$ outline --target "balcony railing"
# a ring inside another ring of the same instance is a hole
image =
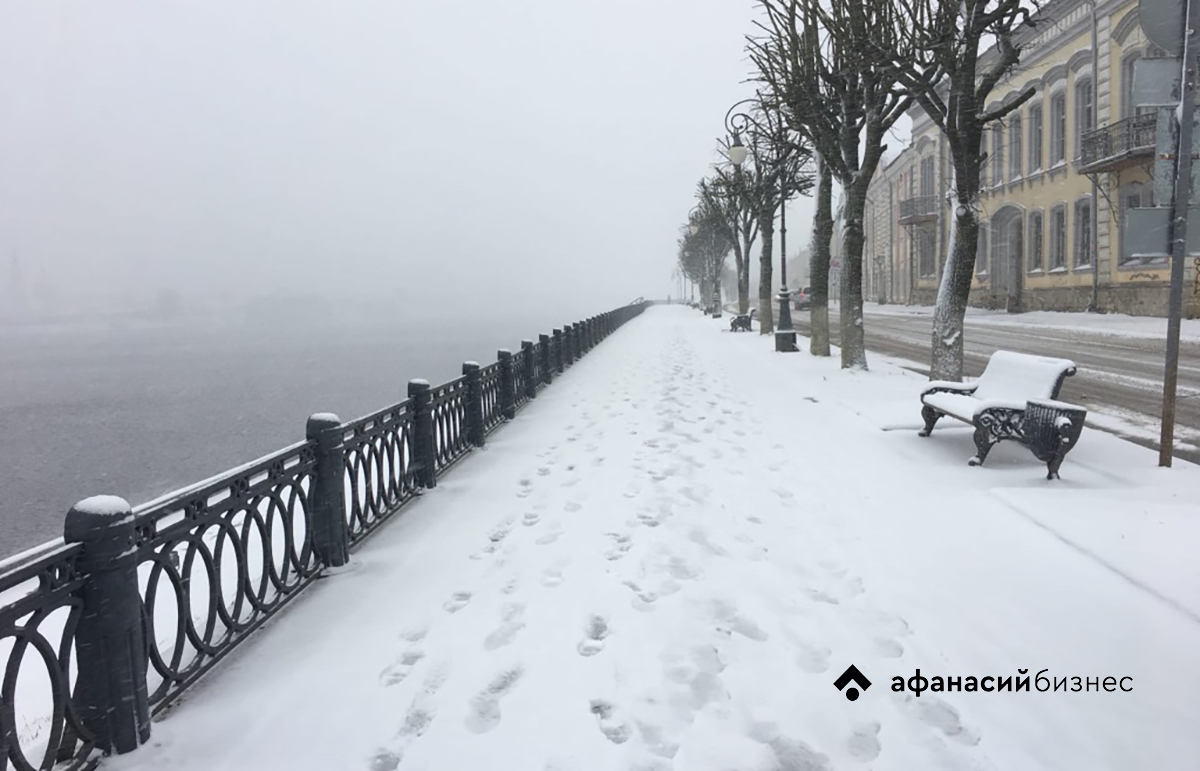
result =
[[[1080,171],[1084,173],[1116,171],[1133,164],[1152,154],[1155,146],[1157,116],[1153,113],[1133,116],[1085,133],[1082,138]]]
[[[913,223],[937,218],[939,197],[931,195],[910,198],[899,202],[899,220],[901,224]]]

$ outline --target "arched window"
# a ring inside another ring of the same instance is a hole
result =
[[[1030,213],[1028,221],[1028,271],[1033,272],[1042,272],[1044,261],[1044,213],[1038,209]]]
[[[1067,235],[1067,210],[1066,203],[1056,205],[1051,209],[1048,238],[1049,254],[1049,270],[1062,270],[1066,268]]]
[[[1094,95],[1092,82],[1090,78],[1080,78],[1076,80],[1074,96],[1076,137],[1075,146],[1075,154],[1077,158],[1081,153],[1084,135],[1095,127]]]
[[[1028,166],[1030,174],[1039,171],[1043,168],[1043,148],[1044,144],[1043,133],[1043,107],[1040,101],[1031,105],[1029,112],[1029,162]]]
[[[1074,265],[1075,269],[1084,268],[1090,268],[1093,264],[1092,221],[1092,205],[1090,196],[1086,196],[1075,202],[1075,254]]]
[[[1062,90],[1050,96],[1050,157],[1049,162],[1050,168],[1065,162],[1066,154],[1067,121],[1066,114],[1066,94]]]

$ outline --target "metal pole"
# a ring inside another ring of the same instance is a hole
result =
[[[1088,311],[1095,313],[1100,312],[1099,301],[1099,254],[1098,243],[1099,221],[1099,194],[1098,175],[1091,174],[1091,220],[1090,224],[1092,260],[1092,292]],[[1097,0],[1091,0],[1091,21],[1093,122],[1092,129],[1099,125],[1099,65]],[[1112,240],[1110,236],[1110,265],[1112,258]]]
[[[781,180],[781,186],[782,202],[780,212],[780,237],[781,259],[781,289],[786,292],[788,285],[787,277],[786,222],[786,208],[788,197],[787,192],[786,181]]]
[[[1163,400],[1159,463],[1160,468],[1172,466],[1180,333],[1189,200],[1192,184],[1193,135],[1196,79],[1196,66],[1193,60],[1200,40],[1194,25],[1200,18],[1200,0],[1188,0],[1184,19],[1183,76],[1174,196],[1173,200],[1174,216],[1171,228],[1171,283],[1169,293],[1167,342],[1163,390]]]

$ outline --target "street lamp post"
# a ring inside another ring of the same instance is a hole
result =
[[[780,124],[773,140],[776,150],[774,159],[779,183],[780,217],[781,222],[780,239],[781,288],[777,296],[779,307],[775,332],[775,351],[780,352],[798,352],[797,339],[791,316],[790,299],[787,289],[786,260],[786,205],[789,194],[787,166],[793,148],[787,142]],[[772,133],[765,130],[755,119],[745,112],[733,113],[739,105],[758,100],[747,99],[734,105],[726,115],[726,125],[733,135],[733,140],[729,147],[729,158],[735,167],[735,183],[741,188],[741,166],[745,160],[747,152],[740,139],[741,132],[752,126],[761,133],[768,136]]]

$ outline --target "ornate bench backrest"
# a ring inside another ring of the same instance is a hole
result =
[[[973,395],[978,399],[999,400],[1056,399],[1064,378],[1075,373],[1076,365],[1071,361],[1066,359],[1036,356],[1000,350],[993,353]]]

